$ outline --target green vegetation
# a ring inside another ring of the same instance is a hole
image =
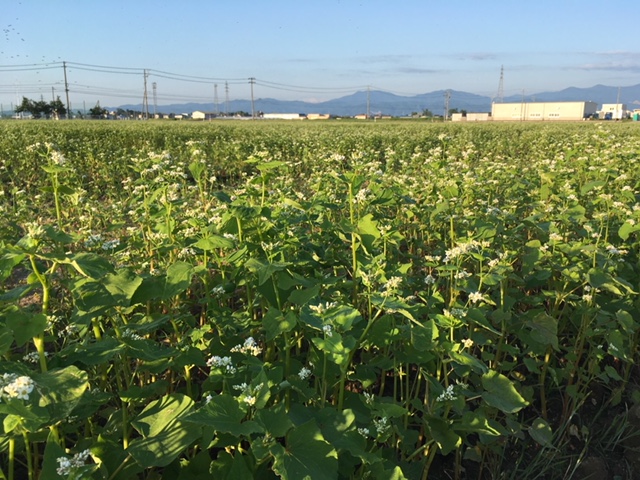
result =
[[[1,476],[10,479],[225,479],[248,478],[317,479],[580,478],[581,464],[599,459],[612,475],[630,479],[636,469],[640,405],[638,353],[640,270],[640,131],[631,124],[444,125],[420,122],[238,123],[68,122],[0,122],[0,431]]]

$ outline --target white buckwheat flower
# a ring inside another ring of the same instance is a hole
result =
[[[217,356],[213,356],[207,360],[207,366],[214,368],[223,368],[228,374],[232,374],[236,373],[236,369],[232,362],[231,358],[228,356],[223,357]]]
[[[473,292],[469,294],[469,301],[470,301],[475,304],[482,300],[483,298],[482,294],[479,292]]]
[[[311,376],[312,372],[311,370],[306,367],[303,366],[300,370],[298,374],[298,376],[301,380],[305,380],[309,378]]]
[[[262,348],[257,344],[253,337],[248,337],[242,345],[237,345],[230,350],[234,353],[239,353],[250,354],[254,356],[258,356],[262,352]]]
[[[86,461],[90,454],[90,450],[86,449],[86,450],[76,454],[70,459],[66,457],[61,457],[57,458],[58,466],[56,473],[61,476],[66,477],[75,469],[84,466]]]
[[[333,334],[333,328],[332,326],[327,324],[322,327],[322,329],[324,333],[327,337],[331,337]]]
[[[19,376],[15,374],[3,374],[2,380],[0,380],[1,387],[0,391],[0,395],[9,398],[16,398],[22,400],[29,400],[29,394],[33,391],[35,384],[31,378],[27,376]]]
[[[455,394],[454,389],[454,385],[449,385],[436,399],[437,402],[451,401],[456,400],[457,396]]]

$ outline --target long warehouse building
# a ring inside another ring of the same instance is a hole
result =
[[[492,119],[495,121],[559,121],[582,120],[596,115],[598,105],[594,102],[585,101],[587,102],[531,102],[509,103],[492,103]]]

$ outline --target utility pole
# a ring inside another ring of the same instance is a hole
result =
[[[52,101],[55,101],[55,89],[52,85],[51,89],[52,91]]]
[[[367,105],[366,114],[366,118],[369,119],[371,115],[370,114],[370,87],[368,84],[367,89]]]
[[[219,113],[219,108],[218,91],[218,87],[217,83],[215,84],[214,85],[214,111],[217,116]]]
[[[228,116],[229,110],[229,88],[228,83],[229,82],[225,81],[225,116]]]
[[[444,121],[448,120],[449,111],[449,107],[451,95],[451,91],[447,89],[444,94]]]
[[[69,90],[67,76],[66,61],[63,61],[64,80],[65,84],[66,101],[67,107],[67,111],[66,118],[69,119],[71,114],[71,107],[69,97]]]
[[[157,114],[157,83],[153,81],[152,86],[153,95],[154,109],[154,119]]]
[[[145,120],[146,119],[148,119],[149,113],[148,99],[147,90],[147,81],[148,73],[146,69],[144,69],[143,72],[144,80],[144,84],[143,103],[142,108]]]
[[[254,89],[253,87],[255,83],[255,77],[249,77],[249,82],[251,86],[251,105],[252,115],[252,119],[255,119],[254,97]]]

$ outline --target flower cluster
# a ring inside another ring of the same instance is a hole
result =
[[[309,378],[311,376],[312,372],[309,368],[303,366],[300,370],[298,374],[298,376],[300,379],[301,380],[305,380]]]
[[[310,310],[319,315],[321,315],[337,305],[335,302],[326,302],[323,304],[322,302],[317,305],[310,305],[309,308]]]
[[[253,337],[248,337],[243,344],[239,344],[232,348],[230,352],[237,353],[250,354],[254,356],[258,356],[262,352],[262,348],[257,344]]]
[[[206,364],[211,368],[219,368],[223,369],[226,373],[231,374],[235,374],[237,370],[233,364],[231,358],[228,356],[223,357],[217,356],[213,356],[207,360]]]
[[[251,386],[246,383],[241,383],[241,384],[233,386],[233,389],[240,391],[243,398],[244,403],[250,406],[254,406],[257,400],[256,394],[262,389],[265,384],[261,383],[252,388]]]
[[[34,351],[28,353],[23,356],[23,361],[31,363],[38,363],[40,357],[38,352]],[[44,357],[49,357],[49,352],[44,352]]]
[[[382,417],[379,419],[374,419],[373,422],[374,426],[376,429],[378,435],[383,435],[387,432],[390,427],[387,417]]]
[[[29,400],[29,396],[36,385],[30,377],[25,375],[19,376],[17,374],[9,373],[4,373],[0,379],[0,398],[14,398],[24,400]]]
[[[84,466],[85,463],[90,454],[90,450],[87,449],[83,451],[74,455],[72,458],[62,457],[56,458],[59,466],[56,470],[57,474],[61,476],[66,477],[75,469]]]
[[[449,385],[436,399],[437,402],[452,401],[456,400],[457,396],[455,395],[454,386],[455,385]]]

